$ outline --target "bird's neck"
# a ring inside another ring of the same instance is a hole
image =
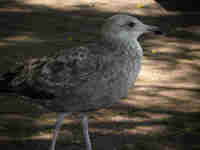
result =
[[[135,50],[139,53],[137,54],[142,57],[143,55],[143,49],[137,39],[134,39],[136,40],[130,41],[130,45],[133,47],[131,48]]]
[[[105,40],[104,38],[103,42],[105,43],[105,42],[113,48],[110,48],[114,51],[126,51],[130,54],[134,55],[136,54],[141,57],[143,56],[143,50],[139,43],[137,39],[125,40],[116,40],[118,39],[110,40]]]

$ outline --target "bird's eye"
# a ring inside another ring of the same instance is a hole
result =
[[[134,28],[135,24],[134,22],[130,22],[129,21],[128,26],[132,28],[133,26]]]

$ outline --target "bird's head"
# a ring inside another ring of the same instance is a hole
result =
[[[136,40],[142,35],[146,33],[152,32],[158,34],[162,34],[158,27],[144,24],[135,17],[127,15],[115,15],[107,19],[102,28],[102,32],[103,36],[106,40],[128,40]]]

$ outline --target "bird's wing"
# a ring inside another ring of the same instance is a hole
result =
[[[77,47],[75,48],[62,50],[58,52],[54,56],[50,57],[45,57],[38,59],[32,59],[27,61],[18,71],[15,75],[15,77],[11,80],[10,84],[18,91],[22,92],[23,95],[27,95],[33,98],[50,98],[56,96],[56,97],[62,95],[63,90],[65,93],[80,85],[95,77],[98,71],[101,66],[101,62],[99,61],[104,61],[104,56],[100,53],[94,51],[96,50],[86,47]]]
[[[98,63],[99,59],[98,55],[95,54],[90,51],[92,50],[86,47],[76,47],[78,48],[74,48],[67,50],[60,51],[60,52],[56,55],[48,62],[44,65],[41,71],[41,78],[44,82],[50,86],[55,86],[67,87],[71,88],[76,86],[85,80],[88,80],[89,76],[94,75],[94,74],[98,68]]]

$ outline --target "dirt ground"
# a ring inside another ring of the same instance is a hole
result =
[[[94,150],[162,150],[200,150],[199,140],[200,136],[200,77],[200,41],[200,13],[196,11],[186,11],[182,10],[172,11],[163,5],[160,1],[148,0],[37,0],[0,0],[0,72],[5,71],[17,61],[32,57],[41,57],[63,48],[68,48],[95,40],[99,38],[98,31],[104,19],[118,13],[126,13],[136,16],[146,23],[159,26],[166,34],[161,36],[149,35],[143,37],[140,41],[144,49],[144,55],[143,59],[142,70],[134,88],[129,91],[129,98],[122,100],[120,105],[94,113],[90,113],[89,126]],[[18,97],[6,95],[0,95],[0,148],[7,150],[41,150],[47,150],[51,140],[52,130],[54,126],[56,117],[56,113],[45,113],[44,109],[37,106],[24,103],[22,97]],[[74,150],[85,149],[80,125],[78,119],[73,116],[66,118],[59,137],[56,147],[57,150],[62,149]]]

